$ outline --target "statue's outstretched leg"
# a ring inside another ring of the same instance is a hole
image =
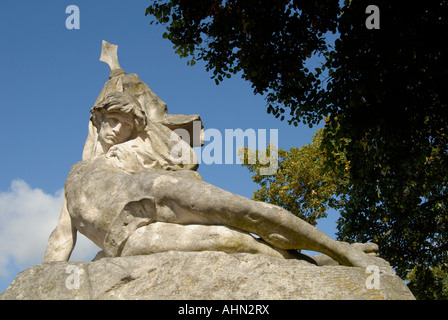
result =
[[[324,253],[343,265],[364,267],[373,263],[371,258],[363,252],[346,243],[334,240],[318,229],[284,209],[274,205],[256,201],[229,192],[195,178],[185,178],[185,174],[168,174],[155,179],[148,190],[158,201],[159,210],[157,220],[162,221],[183,224],[202,224],[225,225],[256,234],[272,245],[281,249],[299,249],[310,250]],[[167,210],[171,214],[166,214]]]

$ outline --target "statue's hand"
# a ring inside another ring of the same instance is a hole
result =
[[[107,153],[107,158],[110,158],[115,157],[119,159],[123,158],[123,152],[116,146],[112,146]]]
[[[138,157],[138,156],[131,146],[123,145],[117,145],[110,148],[106,155],[106,158],[113,159],[116,166],[130,173],[140,172],[143,168],[142,164]]]

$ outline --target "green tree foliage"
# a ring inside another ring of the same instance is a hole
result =
[[[312,108],[322,104],[322,92],[314,88],[324,88],[319,76],[323,73],[321,67],[310,70],[306,67],[307,60],[316,55],[329,53],[325,37],[326,32],[336,32],[336,19],[339,12],[338,1],[330,0],[296,1],[284,0],[201,0],[173,0],[169,1],[154,1],[145,11],[157,20],[152,20],[167,26],[167,32],[163,35],[172,42],[177,53],[184,58],[190,58],[189,64],[194,64],[198,60],[205,60],[207,70],[212,72],[216,85],[240,71],[243,78],[251,82],[255,94],[266,94],[268,112],[285,120],[285,112],[289,111],[288,122],[296,124],[300,121],[314,123],[320,122],[320,117]]]
[[[431,267],[427,268],[422,265],[417,265],[408,273],[407,278],[409,282],[408,286],[415,296],[421,299],[436,300],[448,300],[448,270],[444,266],[438,267]]]
[[[340,240],[363,242],[373,241],[379,244],[380,254],[392,264],[403,279],[408,278],[417,298],[430,299],[447,297],[440,285],[448,263],[448,194],[448,91],[445,86],[448,76],[448,47],[444,36],[448,28],[448,1],[346,1],[341,9],[337,0],[304,1],[220,0],[191,1],[172,0],[168,1],[153,1],[146,11],[167,27],[165,35],[174,45],[181,57],[190,57],[190,65],[202,59],[217,83],[237,72],[251,82],[255,93],[266,95],[268,112],[295,125],[300,121],[314,125],[328,116],[320,146],[325,150],[327,170],[342,182],[348,173],[348,184],[345,192],[338,197],[344,202],[338,226]],[[286,185],[278,175],[279,183],[265,178],[259,182],[276,187],[277,197],[265,190],[258,197],[298,211],[310,208],[306,215],[318,217],[329,203],[319,198],[315,207],[303,191],[299,196],[279,194]],[[379,29],[367,29],[366,21],[371,13],[365,13],[369,4],[379,7]],[[333,49],[326,44],[325,35],[337,31],[339,36]],[[324,59],[314,68],[307,69],[309,60],[319,55]],[[294,151],[289,154],[279,152],[279,158],[292,165]],[[322,76],[326,71],[329,77],[323,81]],[[348,162],[340,161],[340,155]]]
[[[343,193],[346,187],[347,175],[342,180],[332,171],[327,169],[325,152],[320,148],[322,139],[323,130],[321,129],[315,133],[312,144],[307,144],[299,148],[292,147],[288,152],[282,149],[277,150],[271,145],[265,150],[251,150],[247,147],[239,151],[242,163],[250,172],[255,173],[252,177],[253,181],[261,186],[254,194],[252,199],[274,204],[284,208],[311,224],[316,225],[317,220],[327,216],[327,211],[330,207],[336,209],[341,208],[344,203],[338,196]],[[262,161],[248,161],[248,159],[263,159],[272,157],[272,153],[276,153],[278,165],[274,174],[270,175],[260,174],[260,168],[265,167],[266,160]],[[340,161],[345,164],[346,172],[348,173],[348,164],[340,154]]]
[[[444,1],[403,3],[397,2],[379,2],[381,26],[379,30],[370,30],[365,27],[366,3],[362,1],[353,1],[344,8],[339,23],[340,40],[336,41],[335,51],[327,64],[334,72],[328,86],[331,102],[329,106],[330,117],[325,130],[324,146],[330,150],[343,150],[350,162],[350,187],[338,226],[340,239],[354,241],[373,241],[379,244],[381,255],[396,267],[397,272],[403,279],[414,269],[414,276],[410,278],[411,288],[424,287],[437,287],[439,277],[428,277],[429,271],[446,268],[448,247],[448,198],[447,194],[448,176],[448,108],[447,92],[444,83],[448,76],[448,48],[439,34],[448,26],[448,3]],[[434,298],[433,294],[426,297],[420,290],[418,298]],[[429,270],[425,275],[420,270]]]

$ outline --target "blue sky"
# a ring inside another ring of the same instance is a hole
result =
[[[0,5],[0,60],[2,64],[0,80],[2,121],[0,128],[0,143],[2,150],[0,161],[0,291],[4,290],[19,272],[42,261],[48,236],[56,225],[61,204],[61,189],[72,165],[80,160],[87,132],[90,109],[108,78],[109,70],[107,65],[99,61],[102,40],[119,45],[118,54],[121,67],[128,73],[136,73],[168,106],[168,113],[200,114],[205,127],[217,129],[224,135],[225,129],[278,129],[279,148],[287,149],[310,143],[314,130],[302,125],[296,128],[267,114],[263,97],[253,95],[250,84],[235,76],[217,86],[200,62],[191,68],[175,54],[170,41],[162,39],[163,27],[149,24],[150,19],[144,15],[149,0],[118,1],[114,0],[26,1],[1,0]],[[239,164],[203,165],[198,170],[205,181],[227,190],[250,198],[258,186],[252,182],[249,172]],[[67,18],[66,7],[73,4],[80,9],[80,30],[68,30],[64,24]],[[71,260],[90,261],[97,250],[82,239]],[[334,238],[336,213],[332,212],[326,220],[319,223],[319,228]]]

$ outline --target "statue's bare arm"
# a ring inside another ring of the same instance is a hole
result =
[[[68,261],[75,245],[76,241],[77,231],[75,227],[73,226],[71,218],[67,209],[66,200],[65,195],[59,220],[57,226],[51,234],[48,243],[44,259],[45,262],[56,261]]]

